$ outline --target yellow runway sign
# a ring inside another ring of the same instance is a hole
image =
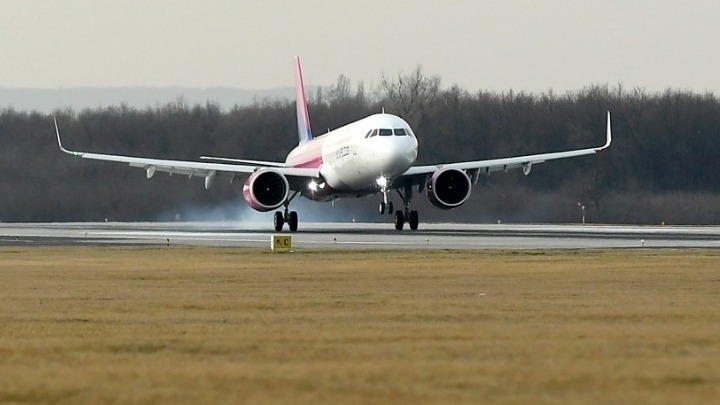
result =
[[[272,235],[271,244],[271,250],[276,251],[288,251],[292,249],[292,236],[288,235]]]

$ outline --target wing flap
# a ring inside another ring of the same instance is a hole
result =
[[[266,161],[255,160],[243,159],[230,158],[220,157],[200,156],[200,160],[222,162],[237,163],[253,165],[273,167],[286,167],[285,163],[280,162]]]

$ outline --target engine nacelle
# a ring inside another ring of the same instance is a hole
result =
[[[264,212],[276,209],[282,205],[287,200],[289,193],[289,184],[287,179],[283,174],[270,169],[263,169],[253,173],[247,180],[243,187],[243,195],[249,206],[257,211]]]
[[[426,186],[429,199],[432,204],[437,207],[446,210],[458,207],[467,201],[471,193],[472,184],[470,178],[463,170],[451,169],[440,169],[433,173],[428,179]]]

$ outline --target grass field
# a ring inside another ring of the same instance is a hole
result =
[[[0,247],[0,403],[196,402],[393,403],[711,403],[720,398],[720,250],[510,251],[304,251],[280,254],[257,250],[221,248],[55,247],[20,248]]]

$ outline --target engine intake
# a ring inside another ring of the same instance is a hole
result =
[[[243,187],[243,196],[250,207],[258,211],[263,212],[270,211],[278,208],[287,200],[289,192],[289,184],[287,179],[283,174],[270,169],[262,169],[254,173],[248,178]]]
[[[464,171],[456,169],[442,169],[435,171],[428,180],[426,185],[427,189],[427,194],[431,203],[436,207],[447,210],[458,207],[467,201],[471,193],[471,180]]]

